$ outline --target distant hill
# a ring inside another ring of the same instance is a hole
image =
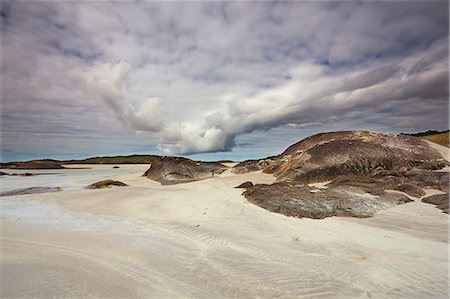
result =
[[[95,157],[78,160],[72,160],[62,161],[62,164],[150,164],[156,159],[160,157],[156,155],[129,155],[127,156],[115,156]]]
[[[444,131],[428,130],[429,131],[419,133],[409,134],[403,133],[403,135],[407,135],[417,137],[431,141],[445,146],[450,147],[449,134],[450,136],[449,130]]]

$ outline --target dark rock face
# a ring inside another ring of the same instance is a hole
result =
[[[63,169],[62,162],[54,160],[31,160],[33,161],[22,162],[18,162],[0,163],[0,168],[5,169]]]
[[[278,166],[271,170],[277,178],[277,181],[289,181],[306,183],[319,182],[333,179],[341,175],[350,175],[383,176],[391,174],[399,174],[414,169],[434,170],[443,168],[447,163],[442,158],[438,152],[428,146],[426,142],[414,137],[399,135],[388,135],[365,132],[334,132],[314,135],[288,148],[279,158]]]
[[[148,178],[159,182],[164,185],[190,182],[204,179],[212,177],[221,173],[229,168],[217,162],[199,162],[184,158],[178,157],[160,157],[153,162],[148,170],[143,174]]]
[[[8,191],[0,193],[0,196],[9,196],[22,195],[33,194],[44,193],[61,191],[63,190],[59,187],[32,187],[28,188],[25,188]]]
[[[122,182],[113,180],[103,180],[105,181],[100,181],[90,185],[85,188],[88,189],[95,189],[110,188],[110,186],[128,186],[128,185]]]
[[[419,198],[427,194],[426,193],[422,188],[411,184],[406,183],[399,186],[394,189],[405,193],[413,197]]]
[[[446,194],[439,194],[427,197],[422,199],[422,202],[433,204],[437,206],[437,208],[441,209],[444,213],[449,214],[449,195],[448,193]]]
[[[412,184],[423,188],[424,187],[432,188],[442,190],[440,191],[448,192],[449,178],[449,172],[440,172],[424,171],[416,170],[414,171],[409,171],[404,174],[405,179]]]
[[[284,182],[268,185],[262,184],[258,184],[248,188],[243,194],[249,201],[268,210],[289,216],[319,219],[334,216],[369,217],[373,216],[375,212],[381,209],[385,209],[395,205],[410,202],[411,200],[402,194],[398,194],[382,192],[377,195],[373,195],[365,192],[364,187],[344,186],[336,186],[332,185],[326,189],[321,189],[310,187],[306,185],[292,185],[289,183]]]
[[[253,186],[253,183],[249,181],[245,182],[241,184],[240,185],[235,187],[236,188],[248,188]]]

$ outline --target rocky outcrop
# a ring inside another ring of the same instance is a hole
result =
[[[441,209],[444,213],[449,214],[449,195],[448,193],[446,194],[439,194],[430,196],[422,199],[422,202],[433,204],[437,206],[437,208]]]
[[[330,185],[327,189],[310,187],[307,185],[295,185],[285,182],[268,185],[262,184],[257,184],[252,187],[247,188],[243,195],[251,202],[270,211],[280,213],[288,216],[313,218],[318,219],[334,216],[369,217],[373,216],[376,211],[412,201],[409,198],[401,194],[387,193],[383,191],[377,192],[377,195],[367,193],[364,187]]]
[[[1,191],[0,196],[11,196],[20,195],[35,194],[42,193],[55,192],[62,191],[62,188],[58,187],[31,187],[29,188],[25,188],[17,189],[9,191],[2,192]]]
[[[277,178],[274,185],[256,185],[248,188],[244,195],[250,201],[269,210],[292,216],[318,218],[338,216],[371,217],[377,210],[410,201],[406,196],[385,191],[393,188],[414,197],[421,197],[425,195],[423,188],[435,188],[448,193],[449,173],[437,171],[449,164],[441,155],[424,141],[410,136],[353,131],[316,134],[291,146],[278,156],[260,160],[245,161],[235,166],[237,173],[256,170],[262,170],[267,173],[271,173]],[[306,184],[330,181],[326,189],[314,189]]]
[[[214,177],[229,168],[217,162],[201,162],[179,157],[161,157],[152,162],[150,167],[144,174],[145,177],[159,182],[164,185],[170,184],[185,183],[204,179]]]
[[[63,169],[62,163],[61,161],[51,160],[31,160],[33,161],[21,162],[16,162],[0,163],[0,169]]]
[[[237,188],[248,188],[253,186],[253,183],[249,181],[247,181],[243,183],[238,186],[234,187]]]
[[[103,180],[105,181],[100,181],[87,186],[86,189],[98,189],[109,188],[112,186],[120,186],[118,187],[128,186],[128,185],[122,182],[113,180]]]
[[[242,162],[235,166],[233,170],[238,173],[262,170],[267,173],[273,173],[278,182],[288,181],[304,183],[321,182],[334,179],[342,175],[361,175],[379,177],[390,175],[397,176],[412,170],[438,170],[449,164],[439,154],[424,141],[410,136],[353,131],[347,132],[335,132],[318,134],[307,138],[289,147],[281,155],[260,160],[251,160]]]
[[[441,169],[448,164],[437,151],[428,146],[426,142],[414,137],[399,135],[389,135],[364,132],[335,132],[333,133],[325,133],[312,136],[290,147],[280,156],[278,166],[270,170],[277,178],[277,181],[289,181],[307,183],[331,180],[341,175],[357,175],[374,176],[397,175],[414,169],[431,170]]]

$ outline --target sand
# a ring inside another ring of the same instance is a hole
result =
[[[271,175],[262,173],[235,175],[227,172],[219,177],[185,184],[165,186],[134,174],[109,177],[127,183],[131,187],[114,187],[110,189],[68,191],[53,193],[2,198],[1,269],[1,298],[81,298],[99,297],[118,298],[448,298],[448,216],[432,205],[423,203],[419,200],[379,212],[375,217],[366,219],[332,217],[321,220],[299,219],[270,212],[249,203],[241,194],[244,190],[233,188],[246,181],[257,183],[271,183],[274,179]]]

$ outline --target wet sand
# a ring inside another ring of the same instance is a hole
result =
[[[8,298],[89,298],[93,297],[124,298],[448,298],[448,216],[432,205],[423,203],[419,200],[379,212],[375,217],[364,219],[334,217],[318,220],[293,218],[270,212],[249,203],[241,194],[244,190],[233,187],[249,180],[255,183],[270,183],[274,179],[271,175],[260,173],[235,175],[228,172],[219,177],[186,184],[164,186],[135,174],[109,177],[131,185],[99,190],[81,190],[2,198],[1,265],[1,298]],[[96,182],[85,179],[86,184]]]

